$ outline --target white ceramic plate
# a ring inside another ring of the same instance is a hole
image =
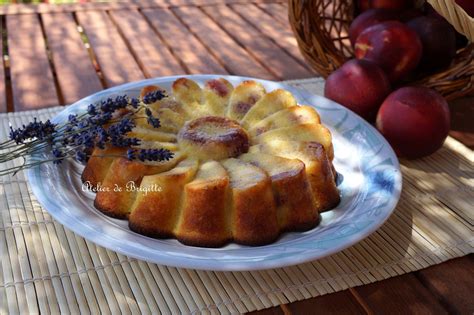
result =
[[[397,158],[389,145],[375,129],[351,111],[325,98],[276,82],[257,80],[263,84],[268,91],[278,88],[286,89],[294,94],[300,104],[308,104],[314,106],[320,114],[323,122],[332,131],[335,154],[334,166],[341,175],[339,187],[342,197],[341,202],[337,208],[322,214],[322,223],[311,231],[285,234],[276,242],[267,246],[251,247],[230,244],[221,248],[211,249],[186,246],[173,239],[159,240],[140,235],[129,230],[127,222],[107,217],[93,207],[94,193],[81,190],[82,184],[80,178],[82,166],[72,161],[57,165],[49,163],[28,170],[28,176],[33,192],[41,204],[55,219],[74,232],[99,245],[129,256],[164,265],[197,269],[218,270],[251,270],[283,267],[321,258],[337,252],[358,242],[376,230],[391,214],[398,201],[401,189],[401,175]],[[69,114],[84,112],[89,104],[97,102],[110,96],[126,94],[130,96],[137,96],[144,85],[156,84],[168,89],[177,77],[162,77],[122,85],[95,94],[85,98],[66,108],[52,120],[57,123],[66,121]],[[217,77],[224,77],[235,85],[250,78],[231,76],[196,75],[188,77],[202,84],[207,80]]]

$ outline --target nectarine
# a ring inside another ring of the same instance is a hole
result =
[[[359,11],[359,12],[363,12],[369,9],[370,9],[370,0],[358,0],[357,3],[357,7]]]
[[[371,8],[379,8],[397,10],[401,10],[409,8],[413,6],[413,0],[359,0],[358,3],[358,7],[361,12]]]
[[[450,127],[450,114],[448,105],[444,98],[434,90],[422,87],[403,87],[391,93],[383,103],[377,115],[376,124],[377,128],[385,137],[398,155],[407,158],[419,158],[433,153],[441,147],[448,134]]]
[[[347,107],[369,121],[374,121],[378,108],[391,90],[389,81],[382,69],[374,63],[366,60],[360,60],[354,59],[347,62],[327,78],[325,86],[325,97],[335,101]]]
[[[429,3],[425,3],[424,5],[424,9],[426,14],[426,16],[436,18],[441,20],[449,24],[450,24],[447,20],[434,9]],[[455,31],[456,41],[456,49],[462,48],[466,46],[469,42],[469,41],[465,36],[465,35],[458,33],[460,32]],[[473,7],[474,5],[474,1],[472,3]],[[472,0],[467,0],[470,1]],[[474,15],[474,10],[473,13]]]
[[[371,8],[382,8],[396,10],[401,10],[409,8],[413,6],[413,0],[371,0]]]
[[[425,12],[425,15],[428,16],[438,18],[444,20],[446,19],[434,9],[432,5],[427,2],[426,2],[423,4],[423,8]]]
[[[364,30],[358,37],[355,44],[355,56],[359,59],[366,59],[377,63],[387,74],[391,82],[397,81],[409,73],[416,68],[420,60],[422,53],[422,44],[417,34],[407,26],[397,21],[388,21],[370,27]]]
[[[422,70],[435,70],[450,65],[456,53],[456,38],[454,29],[450,24],[438,18],[426,16],[422,16],[407,22],[407,26],[408,26],[417,33],[422,43],[423,49],[422,57],[419,65]]]
[[[424,16],[424,11],[418,8],[413,8],[400,12],[400,13],[397,19],[398,20],[401,22],[405,23],[408,21],[421,16]]]
[[[385,21],[392,20],[397,20],[398,14],[392,10],[380,9],[370,9],[361,14],[354,19],[351,24],[349,30],[349,37],[352,45],[354,45],[359,34],[367,28]]]

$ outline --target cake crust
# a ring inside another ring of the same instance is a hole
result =
[[[232,235],[230,227],[229,213],[228,204],[229,206],[230,181],[226,171],[218,161],[211,161],[203,163],[195,179],[184,186],[184,204],[177,227],[175,234],[179,241],[185,244],[190,245],[210,247],[220,247],[232,240]]]
[[[158,162],[128,160],[126,148],[109,147],[93,151],[81,176],[82,180],[92,186],[100,186],[95,197],[94,206],[108,216],[128,220],[129,228],[136,233],[156,238],[174,238],[186,245],[205,247],[220,247],[232,242],[243,245],[258,246],[276,242],[283,232],[306,231],[317,226],[321,219],[320,212],[332,209],[341,201],[335,180],[336,173],[332,162],[334,155],[331,132],[321,122],[320,116],[313,107],[298,104],[290,92],[279,89],[267,92],[262,84],[254,81],[245,81],[235,86],[223,78],[209,80],[203,87],[188,78],[179,78],[173,84],[170,93],[158,86],[145,86],[140,93],[141,100],[154,91],[162,90],[163,97],[149,104],[141,103],[137,107],[126,110],[136,122],[135,126],[126,136],[140,139],[132,150],[165,148],[175,154],[171,160]],[[148,122],[150,115],[162,122],[159,126]]]

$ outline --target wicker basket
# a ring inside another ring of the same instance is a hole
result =
[[[289,0],[289,17],[292,28],[303,56],[318,73],[325,77],[339,67],[347,60],[353,57],[353,52],[348,35],[349,26],[354,16],[354,1],[340,0]],[[434,89],[441,93],[447,100],[452,100],[474,92],[474,45],[471,41],[466,47],[459,50],[450,68],[422,77],[417,78],[408,84],[426,86]],[[438,10],[436,3],[440,2],[447,3],[453,0],[428,0]],[[450,16],[442,11],[438,11],[444,16],[461,32],[461,27],[450,21]],[[469,18],[465,12],[456,5],[449,7],[449,11],[457,10],[461,11]],[[471,28],[473,24],[462,22],[460,24]],[[451,15],[460,16],[457,12]]]

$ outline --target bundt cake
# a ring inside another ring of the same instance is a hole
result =
[[[254,81],[245,81],[234,87],[223,78],[208,81],[203,88],[190,79],[180,78],[173,83],[172,90],[161,99],[146,105],[146,109],[161,120],[159,127],[147,123],[145,107],[133,114],[136,125],[126,136],[140,138],[139,148],[165,148],[175,153],[171,160],[156,162],[128,160],[125,148],[109,147],[94,149],[82,174],[82,180],[93,186],[98,186],[94,204],[97,209],[112,217],[128,220],[130,229],[138,233],[157,238],[175,238],[184,244],[208,247],[219,247],[231,242],[248,245],[260,245],[274,242],[284,231],[305,231],[319,224],[320,212],[336,207],[340,199],[335,182],[336,175],[332,162],[334,153],[330,131],[321,123],[320,117],[313,107],[298,104],[290,92],[279,89],[267,93],[262,84]],[[157,86],[147,86],[140,91],[142,100],[149,93],[162,89]]]

